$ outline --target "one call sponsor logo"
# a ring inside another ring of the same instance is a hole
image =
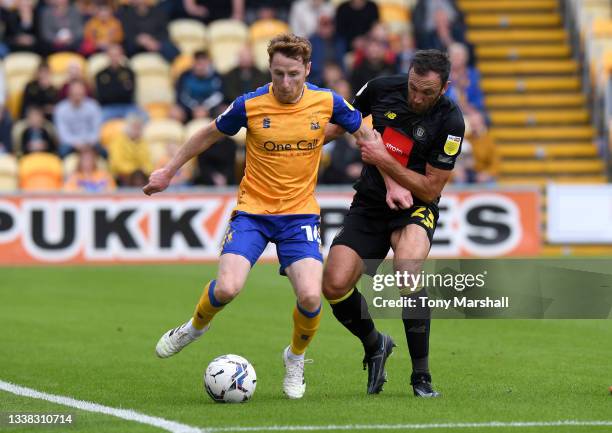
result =
[[[155,198],[146,198],[139,195],[102,196],[11,197],[0,198],[0,264],[62,263],[188,262],[192,261],[215,260],[218,256],[231,212],[235,203],[235,194],[209,195],[199,193],[194,195],[162,195]],[[539,198],[536,192],[460,192],[445,194],[440,204],[440,212],[431,253],[431,257],[488,257],[537,254],[540,246]],[[321,211],[320,239],[325,253],[341,226],[352,198],[352,193],[326,193],[318,194]],[[275,258],[275,250],[271,243],[262,257]]]
[[[268,141],[264,142],[263,147],[265,151],[272,152],[295,151],[306,151],[315,149],[320,146],[318,138],[311,140],[300,140],[295,143],[284,143],[280,142]]]

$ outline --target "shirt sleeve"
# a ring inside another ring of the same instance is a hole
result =
[[[239,131],[241,127],[247,127],[247,120],[244,96],[240,96],[234,100],[226,110],[222,114],[217,117],[216,122],[217,129],[225,135],[233,136]]]
[[[331,122],[340,126],[348,132],[352,134],[360,128],[362,120],[361,113],[339,95],[332,91],[333,99],[333,113],[331,118]]]
[[[461,151],[461,146],[464,138],[465,126],[462,114],[459,110],[454,110],[443,124],[446,126],[436,138],[433,146],[428,158],[428,163],[434,167],[445,170],[452,170]]]

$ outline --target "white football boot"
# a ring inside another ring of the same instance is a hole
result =
[[[312,360],[307,360],[305,361],[303,357],[297,360],[293,359],[289,356],[290,346],[287,346],[283,352],[283,361],[286,371],[283,383],[283,390],[289,399],[298,399],[303,397],[306,387],[304,376],[304,362],[312,362]]]
[[[191,326],[190,322],[185,323],[168,331],[161,337],[156,346],[156,353],[159,358],[167,358],[181,351],[186,346],[200,337],[203,333],[207,331],[209,327],[209,324],[201,331],[197,330]]]

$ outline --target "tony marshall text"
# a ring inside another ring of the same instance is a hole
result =
[[[406,307],[408,308],[423,307],[448,309],[453,308],[509,308],[509,297],[492,298],[488,296],[482,299],[469,299],[465,297],[454,297],[451,299],[432,299],[425,297],[411,298],[405,297],[398,299],[384,299],[381,297],[373,297],[373,306],[377,308],[401,308]]]

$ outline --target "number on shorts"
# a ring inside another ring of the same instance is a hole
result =
[[[305,225],[300,227],[302,228],[301,229],[305,231],[306,235],[308,241],[321,243],[320,234],[320,227],[317,225],[313,226]]]
[[[411,214],[412,217],[416,216],[422,218],[421,221],[425,226],[431,229],[433,229],[434,225],[434,218],[433,214],[431,210],[426,208],[422,206],[418,208]],[[426,216],[422,213],[426,210],[428,211],[427,216]]]

